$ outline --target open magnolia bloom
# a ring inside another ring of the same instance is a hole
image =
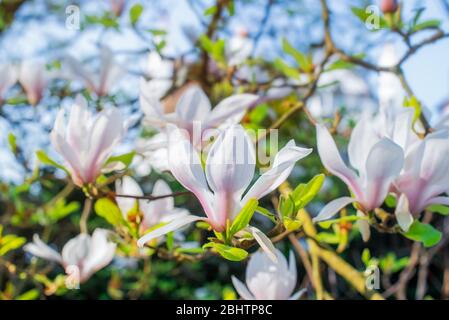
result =
[[[449,172],[449,131],[441,130],[427,135],[424,139],[413,145],[405,158],[404,168],[400,175],[395,181],[395,189],[398,194],[405,195],[408,201],[410,213],[415,216],[422,212],[427,207],[434,204],[449,205],[449,197],[440,196],[448,190]]]
[[[245,194],[255,174],[255,148],[249,136],[241,125],[234,125],[225,130],[212,145],[207,157],[204,172],[201,162],[199,153],[180,130],[172,125],[169,140],[169,161],[170,171],[181,184],[198,198],[208,218],[189,215],[184,217],[146,234],[137,242],[141,245],[152,239],[198,220],[204,220],[217,232],[225,232],[228,225],[232,223],[243,206],[251,199],[259,199],[274,190],[287,179],[297,161],[311,153],[312,149],[298,148],[292,140],[277,153],[270,169],[261,175]],[[264,249],[272,249],[272,244],[264,234],[252,226],[249,230]]]
[[[51,141],[54,148],[64,159],[65,163],[73,181],[76,185],[81,187],[95,182],[107,160],[111,154],[113,149],[119,142],[125,134],[126,130],[126,126],[119,110],[113,107],[109,107],[101,112],[95,117],[88,109],[86,100],[81,96],[77,96],[75,103],[71,107],[67,123],[65,120],[65,112],[62,108],[57,115],[54,127],[51,133]]]
[[[36,233],[32,243],[25,244],[24,250],[36,256],[47,260],[56,262],[62,265],[68,274],[79,277],[78,279],[81,283],[86,281],[96,272],[109,264],[112,260],[115,254],[116,244],[108,240],[109,231],[104,229],[96,228],[92,236],[82,233],[68,241],[64,246],[61,254],[56,251],[43,242]]]
[[[142,220],[140,224],[140,229],[142,232],[159,224],[173,221],[176,219],[186,216],[189,212],[185,209],[179,208],[175,208],[173,197],[166,197],[152,201],[143,199],[137,199],[121,197],[116,197],[115,199],[125,219],[128,219],[130,215],[142,214]],[[116,181],[116,193],[120,195],[128,195],[140,197],[144,195],[142,190],[135,180],[128,176],[126,176],[121,179]],[[155,184],[151,195],[155,197],[169,195],[173,193],[167,183],[162,180],[158,180]]]
[[[44,62],[37,60],[26,60],[21,63],[20,67],[19,76],[19,81],[23,88],[27,96],[28,102],[33,106],[37,105],[42,98],[45,90],[46,89],[51,78],[51,75],[46,66]]]
[[[352,166],[357,172],[348,168],[342,159],[335,143],[331,135],[323,125],[317,125],[317,143],[319,155],[324,166],[327,170],[341,179],[348,187],[352,193],[352,197],[342,197],[334,200],[327,204],[314,219],[315,222],[325,220],[333,217],[336,213],[349,204],[356,202],[358,206],[363,212],[367,212],[380,206],[385,199],[391,187],[394,180],[400,173],[404,163],[404,153],[401,147],[390,139],[385,137],[381,138],[378,135],[367,122],[362,119],[356,126],[352,132],[348,147],[349,160]]]
[[[216,107],[212,109],[209,99],[201,89],[196,85],[189,88],[183,93],[176,105],[174,112],[166,113],[164,107],[157,97],[145,90],[145,84],[142,85],[140,96],[140,104],[142,109],[145,114],[145,119],[148,124],[162,130],[169,124],[173,124],[186,131],[195,147],[200,146],[202,141],[204,132],[209,129],[220,127],[221,129],[240,122],[248,108],[257,101],[258,96],[251,94],[239,94],[228,97],[221,101]]]
[[[290,250],[289,263],[280,251],[276,249],[277,263],[274,263],[264,252],[257,252],[252,255],[248,263],[246,271],[246,286],[239,280],[232,275],[232,283],[242,299],[247,300],[296,300],[300,298],[305,291],[305,288],[292,295],[297,282],[297,275],[296,264],[293,252]]]
[[[90,91],[94,92],[99,97],[108,95],[115,84],[120,80],[124,73],[124,69],[120,66],[117,63],[114,59],[113,53],[109,48],[102,46],[100,52],[100,69],[96,72],[92,72],[85,67],[79,60],[71,56],[67,56],[65,60],[69,69],[73,76],[80,79]]]
[[[16,82],[18,78],[18,74],[17,70],[15,66],[11,64],[0,64],[0,104],[2,104],[5,98],[7,92]]]

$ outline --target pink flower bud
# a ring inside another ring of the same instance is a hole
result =
[[[398,8],[398,4],[397,0],[382,0],[381,3],[381,9],[383,13],[395,13]]]

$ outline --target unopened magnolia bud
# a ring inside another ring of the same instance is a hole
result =
[[[381,0],[381,9],[383,13],[395,13],[398,8],[398,1],[396,0]]]

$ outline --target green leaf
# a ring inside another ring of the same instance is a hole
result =
[[[273,62],[273,66],[281,72],[286,76],[290,78],[298,79],[300,78],[300,74],[298,70],[297,69],[292,67],[285,63],[282,59],[278,58],[276,58]]]
[[[296,49],[289,43],[287,39],[284,38],[282,41],[282,47],[284,51],[288,54],[293,57],[299,66],[303,71],[307,72],[311,71],[312,67],[312,63],[311,62],[307,56]]]
[[[293,199],[291,195],[285,196],[286,195],[281,195],[279,199],[278,211],[280,212],[282,217],[292,217],[295,212],[296,212],[295,208],[295,204]]]
[[[137,152],[133,151],[128,153],[116,156],[112,156],[106,161],[105,165],[112,164],[110,163],[120,162],[126,167],[127,167],[131,164],[136,153]]]
[[[302,226],[302,222],[300,220],[289,218],[291,217],[285,216],[287,217],[283,217],[283,223],[285,227],[288,231],[293,231],[297,230]]]
[[[386,197],[385,202],[385,204],[390,208],[394,208],[396,207],[396,203],[397,203],[396,197],[391,194],[390,194]]]
[[[248,252],[243,249],[233,247],[218,243],[213,242],[209,242],[202,247],[204,248],[208,248],[208,247],[212,248],[217,252],[224,258],[231,261],[239,261],[243,260],[248,256]]]
[[[415,32],[420,31],[426,29],[431,29],[440,27],[442,21],[434,19],[432,20],[428,20],[421,23],[416,24],[412,29],[412,32]]]
[[[168,33],[167,32],[166,30],[158,29],[148,29],[147,31],[150,33],[154,36],[164,36]]]
[[[96,201],[94,208],[97,215],[98,215],[102,217],[106,220],[112,225],[117,225],[121,224],[124,220],[121,212],[117,205],[111,200],[108,198],[101,198]]]
[[[15,300],[35,300],[39,298],[40,294],[39,290],[35,289],[30,289],[32,290],[27,291],[24,293],[16,297],[15,296]]]
[[[1,238],[0,239],[0,256],[2,256],[11,251],[21,247],[26,241],[26,238],[22,237],[19,237],[15,235],[7,235]]]
[[[170,232],[166,234],[166,245],[168,250],[171,251],[173,250],[174,246],[174,232]]]
[[[369,266],[370,265],[371,255],[370,250],[367,248],[365,248],[362,253],[361,257],[362,261],[365,265],[365,266]]]
[[[36,153],[37,158],[39,159],[41,163],[56,167],[64,171],[69,175],[71,175],[70,174],[67,169],[63,166],[59,164],[48,156],[43,150],[37,150]]]
[[[8,132],[8,141],[11,151],[15,154],[17,151],[16,137],[15,136],[11,131],[9,134]]]
[[[205,10],[203,15],[206,16],[214,15],[217,11],[217,7],[216,6],[212,6],[210,7]]]
[[[413,108],[414,110],[414,114],[412,122],[413,130],[415,125],[415,124],[419,119],[421,115],[422,109],[421,103],[419,101],[415,96],[413,96],[409,98],[405,98],[404,102],[404,106],[406,107]]]
[[[389,27],[387,22],[384,18],[373,13],[366,10],[368,9],[364,8],[351,7],[351,10],[355,16],[357,16],[363,24],[365,24],[370,20],[378,20],[379,22],[379,28],[375,28],[371,29],[371,31],[375,31]]]
[[[258,213],[263,215],[267,217],[274,223],[276,223],[275,215],[273,214],[268,210],[262,207],[258,206],[255,211]]]
[[[292,194],[293,199],[297,210],[303,208],[317,195],[321,188],[324,182],[325,176],[324,174],[319,174],[314,177],[306,184],[301,184],[296,187]]]
[[[408,232],[402,234],[409,239],[416,241],[422,242],[425,247],[429,247],[433,246],[438,243],[441,239],[442,233],[429,224],[425,224],[415,220],[408,231]]]
[[[241,210],[240,212],[234,220],[230,228],[229,235],[231,237],[236,233],[246,227],[249,223],[255,211],[258,206],[258,201],[255,199],[250,199],[244,206]]]
[[[144,8],[143,7],[141,4],[137,3],[138,4],[133,5],[130,10],[129,13],[131,23],[134,25],[137,23],[142,13]]]
[[[426,210],[440,214],[445,216],[449,215],[449,207],[447,206],[435,204],[436,205],[430,205],[430,206],[426,208]]]

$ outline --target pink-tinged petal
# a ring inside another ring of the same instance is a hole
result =
[[[73,265],[81,268],[85,259],[89,253],[89,249],[91,241],[90,235],[82,233],[68,241],[64,246],[62,252],[62,258],[64,266],[65,267]]]
[[[214,192],[216,201],[215,206],[219,223],[225,227],[227,218],[231,219],[237,212],[242,195],[249,185],[254,175],[255,165],[256,160],[254,146],[249,137],[241,126],[236,125],[229,128],[217,138],[210,150],[206,162],[206,177],[210,187]]]
[[[353,198],[349,197],[341,197],[330,202],[323,207],[319,213],[314,219],[313,217],[313,222],[318,222],[330,219],[342,209],[351,203],[355,202],[357,201]]]
[[[216,221],[216,216],[211,204],[212,194],[209,189],[207,184],[206,179],[201,163],[200,157],[198,153],[178,128],[170,124],[167,128],[169,136],[168,158],[169,162],[169,168],[174,177],[188,190],[194,193],[200,202],[207,215],[211,221]]]
[[[369,222],[365,219],[359,219],[361,220],[357,220],[356,223],[357,225],[363,241],[366,242],[370,239],[371,234]],[[362,212],[359,210],[357,210],[357,216],[360,217],[366,217],[366,215]]]
[[[407,232],[412,224],[413,222],[413,217],[410,212],[408,199],[407,198],[405,194],[401,194],[398,201],[395,211],[396,220],[403,231]]]
[[[108,265],[112,260],[115,254],[116,244],[108,240],[109,231],[105,229],[97,228],[93,233],[91,239],[88,253],[84,261],[81,276],[81,281],[85,281],[94,273]]]
[[[124,71],[114,60],[113,52],[107,47],[102,47],[100,52],[101,66],[98,86],[96,90],[97,95],[102,96],[107,95],[116,83],[121,78],[124,73]]]
[[[87,102],[83,96],[77,95],[75,103],[71,106],[67,126],[67,141],[73,149],[80,151],[86,149],[87,141],[85,134],[87,131],[91,121],[92,115],[88,109]]]
[[[164,114],[164,108],[161,103],[159,99],[161,98],[158,93],[156,88],[153,87],[152,82],[148,82],[143,78],[141,78],[140,83],[140,93],[139,97],[140,107],[145,115],[145,120],[148,124],[157,126],[162,128],[165,123]]]
[[[70,72],[72,77],[81,80],[89,90],[94,91],[96,90],[97,85],[95,80],[94,79],[94,75],[86,69],[82,63],[77,59],[71,56],[66,56],[64,59],[64,63],[67,67],[68,71]]]
[[[224,122],[229,122],[229,124],[235,124],[240,122],[249,107],[250,107],[260,98],[256,95],[250,94],[240,94],[228,97],[221,101],[211,112],[206,120],[206,127],[215,127],[220,125]]]
[[[167,197],[153,201],[141,200],[140,203],[140,208],[144,215],[144,219],[142,223],[148,228],[149,226],[155,225],[161,221],[162,217],[171,214],[174,210],[174,201],[173,197]],[[166,182],[162,180],[158,180],[155,184],[153,189],[152,196],[158,197],[173,194],[170,188]]]
[[[429,185],[434,185],[434,186],[442,184],[446,186],[449,178],[449,158],[447,155],[449,152],[449,131],[445,130],[443,131],[435,132],[427,135],[423,141],[423,148],[421,156],[420,178],[421,178],[429,182]],[[435,196],[444,191],[446,187],[440,191],[436,191],[439,193],[431,195]]]
[[[35,256],[51,261],[56,261],[54,262],[62,263],[62,259],[60,254],[46,244],[41,240],[37,234],[33,234],[33,242],[25,245],[24,248],[25,251],[30,253]]]
[[[167,224],[147,233],[138,240],[137,245],[142,248],[147,242],[162,236],[170,232],[175,231],[187,225],[196,221],[207,221],[206,218],[190,215],[188,215],[172,221]]]
[[[144,195],[142,190],[135,180],[129,176],[125,176],[121,179],[116,180],[115,185],[115,190],[118,195],[124,195],[135,196],[139,197]],[[127,219],[128,213],[132,211],[136,207],[137,201],[136,199],[123,197],[115,197],[116,202],[122,213],[125,219]]]
[[[180,98],[176,106],[175,112],[182,121],[190,123],[194,121],[201,121],[205,120],[209,113],[211,109],[210,101],[200,87],[196,86],[192,86],[185,91]]]
[[[389,191],[393,181],[399,174],[403,168],[404,160],[404,154],[402,148],[389,139],[387,138],[383,138],[373,146],[368,156],[366,164],[365,183],[365,194],[362,204],[365,210],[371,210],[380,206],[383,202]]]
[[[358,182],[358,178],[354,172],[346,166],[342,159],[335,143],[332,137],[326,128],[322,125],[319,124],[316,126],[317,130],[317,146],[319,155],[322,162],[324,166],[327,170],[341,179],[351,190],[357,198],[362,198],[363,194],[361,190]]]
[[[21,65],[19,76],[19,81],[25,90],[28,100],[31,105],[35,105],[39,102],[48,83],[49,77],[47,74],[46,68],[44,63],[40,61],[24,60]]]
[[[235,277],[233,276],[231,276],[232,282],[237,292],[243,300],[255,300],[254,296],[250,293],[246,286],[239,280]]]
[[[17,68],[11,64],[1,64],[0,67],[0,104],[1,104],[8,90],[15,84],[18,79],[18,75]]]
[[[241,203],[244,204],[252,198],[259,199],[274,190],[288,178],[296,162],[310,154],[312,149],[301,148],[296,146],[293,140],[290,140],[285,147],[280,150],[274,159],[273,166],[267,171],[263,173],[245,195]]]
[[[359,173],[364,172],[366,161],[370,151],[374,144],[378,142],[380,138],[379,138],[374,129],[373,124],[373,118],[367,115],[364,115],[361,120],[360,119],[352,132],[348,146],[348,154],[350,163],[353,168],[357,169]]]
[[[270,239],[260,230],[252,226],[248,229],[252,235],[261,248],[265,253],[274,263],[278,263],[278,260],[277,251]]]
[[[428,200],[425,206],[436,205],[440,205],[449,206],[449,197],[439,196],[441,197],[435,197]]]

